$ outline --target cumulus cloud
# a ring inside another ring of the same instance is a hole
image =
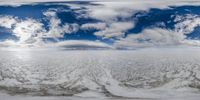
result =
[[[56,14],[57,13],[52,11],[48,11],[44,13],[44,14],[47,18],[49,21],[49,28],[47,31],[44,27],[44,24],[39,21],[32,19],[28,18],[24,20],[22,20],[12,16],[0,16],[0,26],[3,27],[10,29],[13,33],[13,35],[14,35],[19,38],[19,41],[16,42],[16,44],[29,45],[43,44],[42,42],[41,44],[43,38],[56,38],[63,37],[64,33],[69,33],[69,34],[78,30],[79,28],[78,24],[74,23],[70,24],[66,23],[63,25],[61,25],[61,23],[60,19],[57,18]],[[6,43],[7,45],[7,42]]]
[[[177,24],[175,26],[175,31],[180,33],[187,34],[191,33],[195,28],[196,27],[200,26],[200,16],[196,15],[186,14],[188,15],[182,16],[176,16],[175,22],[177,22]]]
[[[14,41],[10,40],[4,40],[6,41],[1,41],[0,43],[0,47],[7,47],[16,46],[16,43]]]
[[[61,25],[61,21],[58,17],[57,19],[56,11],[46,11],[48,12],[44,12],[44,14],[49,20],[49,31],[44,35],[47,37],[52,37],[54,38],[59,37],[63,37],[64,33],[71,33],[77,31],[79,29],[79,25],[75,23],[71,24],[65,23],[67,24]]]
[[[105,2],[104,0],[98,0],[103,2],[95,2],[96,4],[100,4],[100,6],[88,6],[89,12],[89,16],[94,18],[106,21],[114,20],[118,17],[126,18],[129,17],[138,11],[147,11],[151,8],[161,8],[159,9],[169,8],[169,6],[173,6],[190,5],[199,5],[200,3],[200,2],[199,2],[195,0],[190,0],[186,1],[182,0],[164,0],[160,1],[152,0],[137,0],[131,1],[133,0],[127,0],[127,2],[123,0],[118,0],[119,2],[114,1],[110,2],[109,1]]]
[[[126,2],[118,1],[120,2],[113,2],[103,1],[99,0],[102,2],[97,1],[92,3],[100,5],[87,5],[84,10],[87,13],[82,17],[87,17],[94,18],[100,21],[96,23],[87,23],[80,26],[76,23],[67,23],[63,24],[57,16],[58,9],[51,9],[43,13],[48,21],[48,27],[47,31],[44,27],[44,24],[37,20],[29,19],[21,20],[15,17],[11,16],[0,16],[0,26],[11,29],[14,35],[19,38],[18,44],[33,45],[41,45],[43,41],[41,40],[44,38],[62,38],[66,34],[70,34],[78,31],[79,28],[86,30],[94,29],[99,30],[93,34],[104,39],[108,39],[117,38],[114,42],[114,46],[118,48],[129,47],[141,47],[148,46],[177,45],[181,44],[196,45],[200,43],[199,41],[195,40],[185,40],[185,34],[187,34],[194,30],[194,28],[200,25],[200,17],[191,15],[181,16],[177,16],[175,22],[179,23],[175,26],[175,30],[169,30],[157,28],[151,29],[144,29],[141,33],[137,34],[131,34],[124,38],[124,35],[126,31],[134,27],[134,21],[129,19],[133,14],[139,11],[147,11],[151,8],[158,8],[162,9],[165,8],[169,8],[169,6],[184,5],[199,5],[199,2],[193,2],[194,0],[183,1],[181,0],[161,0],[163,1],[147,0],[143,1],[139,0],[134,0],[134,2],[130,0]],[[110,48],[110,46],[105,43],[100,42],[96,41],[76,40],[67,40],[65,41],[56,43],[56,46],[61,47],[95,47]],[[45,0],[41,1],[35,0],[25,0],[7,1],[1,0],[0,4],[6,4],[14,2],[19,3],[45,2],[49,0]],[[10,41],[4,41],[6,42],[1,42],[1,46],[3,44],[8,45],[14,43]],[[82,5],[77,4],[70,7],[75,9]],[[118,18],[122,19],[119,22]],[[56,0],[50,0],[51,2]],[[125,20],[127,18],[130,20]]]
[[[135,13],[142,10],[143,11],[147,11],[151,8],[158,8],[162,9],[166,8],[170,9],[169,6],[173,6],[192,5],[199,5],[200,2],[192,1],[191,0],[187,1],[183,1],[179,0],[175,1],[169,0],[155,1],[151,0],[145,1],[139,1],[137,0],[133,2],[97,2],[97,4],[101,4],[101,6],[93,6],[89,7],[89,11],[88,16],[102,21],[108,24],[108,26],[100,31],[95,33],[95,35],[106,38],[118,37],[120,39],[119,41],[115,41],[114,45],[118,48],[129,47],[133,48],[135,47],[156,46],[178,45],[186,44],[189,45],[198,45],[199,41],[192,41],[185,39],[186,37],[185,33],[186,34],[188,34],[193,31],[195,27],[199,26],[200,22],[199,17],[190,15],[182,16],[185,18],[178,18],[178,15],[175,21],[179,23],[175,26],[175,30],[158,29],[158,28],[144,30],[143,32],[138,34],[134,34],[134,33],[125,38],[121,38],[127,30],[133,27],[134,27],[134,22],[130,21],[128,21],[125,23],[121,23],[116,19],[119,18],[119,17],[123,19],[129,18]],[[177,20],[181,19],[181,21],[180,22]],[[104,12],[106,13],[101,13]]]
[[[8,28],[12,28],[13,25],[17,22],[16,18],[15,18],[11,16],[0,16],[0,26],[3,27]]]
[[[0,26],[3,27],[10,29],[13,33],[13,35],[14,35],[19,38],[18,44],[19,43],[33,43],[38,41],[41,36],[42,38],[42,36],[45,32],[44,27],[43,29],[43,24],[33,19],[19,20],[18,18],[10,16],[1,16],[0,19]],[[6,43],[7,45],[7,42]]]
[[[113,22],[109,24],[101,22],[97,22],[99,23],[90,23],[84,24],[81,26],[81,30],[82,29],[86,30],[95,29],[100,31],[94,33],[94,35],[105,38],[111,38],[116,37],[114,38],[118,37],[119,38],[124,36],[126,30],[127,31],[129,29],[133,28],[134,26],[135,25],[131,22]]]
[[[15,36],[19,37],[19,43],[29,43],[31,44],[37,41],[42,37],[45,32],[44,27],[43,29],[43,24],[35,20],[31,19],[26,19],[28,20],[25,20],[15,23],[15,27],[13,28],[13,32]]]
[[[114,46],[115,45],[118,48],[128,48],[141,47],[158,46],[165,46],[174,45],[178,45],[182,44],[185,38],[186,37],[182,34],[177,33],[173,31],[167,30],[165,29],[155,28],[153,29],[146,29],[142,32],[138,34],[132,34],[128,35],[128,37],[115,42]]]
[[[115,37],[119,38],[124,36],[126,30],[127,31],[129,29],[133,28],[134,24],[133,26],[133,23],[129,22],[116,22],[112,23],[107,27],[104,29],[95,33],[94,34],[101,37],[106,38],[110,38]]]
[[[104,23],[92,24],[87,24],[82,26],[84,29],[89,28],[93,28],[101,30],[97,32],[96,31],[95,35],[100,37],[107,38],[114,38],[112,37],[119,38],[123,38],[124,34],[124,32],[128,30],[129,29],[134,27],[134,21],[132,20],[128,20],[125,22],[121,22],[117,19],[119,18],[123,20],[128,18],[128,19],[133,15],[139,11],[147,11],[151,8],[158,8],[162,9],[167,8],[169,9],[169,6],[184,5],[190,4],[191,5],[198,5],[198,2],[184,1],[180,0],[176,1],[170,0],[164,0],[160,1],[150,0],[145,1],[137,0],[133,1],[129,0],[128,2],[121,2],[123,1],[115,2],[108,2],[103,1],[99,2],[94,2],[92,3],[99,4],[98,6],[86,6],[87,10],[87,14],[85,16],[100,20]]]

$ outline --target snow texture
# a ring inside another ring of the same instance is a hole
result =
[[[46,49],[42,50],[30,49],[0,49],[0,89],[2,94],[0,96],[4,100],[8,100],[13,98],[21,100],[24,95],[26,100],[31,100],[35,98],[39,98],[42,100],[58,98],[60,100],[68,98],[70,100],[76,100],[77,98],[87,99],[108,100],[111,98],[119,98],[124,99],[131,98],[140,99],[161,98],[173,100],[184,100],[182,99],[199,100],[200,96],[199,92],[200,88],[200,48],[196,47],[181,47],[179,48],[164,48],[158,49],[154,48],[133,50],[76,50],[55,50]],[[39,96],[47,96],[45,97],[37,97]],[[16,95],[14,96],[8,96],[10,95]],[[54,97],[48,97],[50,96],[56,96]]]

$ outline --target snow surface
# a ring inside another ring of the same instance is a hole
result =
[[[0,100],[52,100],[95,100],[100,100],[121,99],[119,100],[128,99],[142,99],[146,100],[150,99],[175,100],[200,100],[200,48],[196,47],[180,47],[178,48],[153,48],[133,50],[70,50],[40,49],[42,50],[34,49],[0,49],[0,89],[1,91]]]

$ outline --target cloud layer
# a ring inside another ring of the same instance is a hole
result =
[[[176,19],[172,20],[176,23],[174,29],[170,29],[158,27],[149,27],[145,29],[138,33],[128,33],[128,31],[134,28],[137,20],[136,19],[137,16],[132,16],[140,11],[144,12],[148,12],[151,8],[166,9],[173,9],[168,6],[175,6],[190,5],[194,6],[196,5],[200,5],[200,2],[196,2],[192,0],[185,1],[179,0],[176,1],[172,0],[166,0],[160,1],[150,0],[146,1],[136,0],[134,1],[120,2],[114,2],[96,1],[86,5],[74,3],[54,3],[54,5],[61,5],[68,6],[72,9],[54,9],[50,8],[42,13],[44,17],[43,19],[48,21],[47,25],[40,20],[31,18],[22,19],[18,16],[6,15],[0,15],[0,27],[8,29],[12,31],[12,35],[16,36],[18,39],[17,41],[9,39],[0,42],[0,46],[6,47],[11,46],[35,46],[39,47],[46,46],[50,46],[70,48],[75,48],[79,47],[84,48],[116,48],[133,49],[136,47],[144,47],[161,46],[192,45],[199,46],[200,44],[199,40],[193,40],[187,39],[187,35],[191,33],[194,29],[200,25],[200,19],[199,15],[191,14],[186,14],[183,16],[178,15],[174,15]],[[89,21],[85,23],[77,22],[67,23],[63,23],[61,19],[58,16],[58,11],[67,12],[70,10],[76,13],[76,18],[79,19],[88,18],[97,20],[97,22],[91,22]],[[72,34],[76,33],[81,34],[79,30],[85,31],[96,30],[92,34],[98,39],[94,40],[69,40],[60,40],[65,38],[66,34]],[[13,5],[13,3],[19,6],[24,4],[22,3],[28,3],[37,2],[39,1],[21,0],[10,2],[2,0],[0,2],[1,5]],[[50,39],[54,39],[54,41],[45,41],[45,39]],[[105,42],[105,40],[112,41],[110,42]],[[43,2],[52,1],[48,0],[46,1],[41,1]]]
[[[57,43],[52,45],[53,47],[57,46],[55,47],[61,47],[73,49],[74,48],[75,49],[79,48],[77,49],[113,49],[113,47],[105,43],[100,42],[98,41],[94,41],[80,40],[67,40],[69,41],[65,41],[59,42]]]

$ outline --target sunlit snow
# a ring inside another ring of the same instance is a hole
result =
[[[29,96],[35,96],[32,98],[41,98],[42,100],[52,95],[59,97],[49,97],[53,99],[57,98],[62,99],[66,98],[74,100],[82,98],[83,100],[89,98],[105,99],[116,98],[126,99],[127,98],[144,98],[142,99],[168,98],[177,100],[179,98],[184,98],[186,97],[190,99],[198,100],[199,94],[200,84],[200,48],[196,47],[181,47],[179,48],[161,48],[157,49],[155,48],[132,50],[85,50],[77,50],[47,49],[35,50],[37,49],[27,49],[23,50],[19,49],[0,49],[0,85],[2,93],[7,93],[11,95],[19,95],[15,97],[20,99],[20,95],[28,95],[24,100],[28,98],[32,99]],[[36,97],[38,96],[48,96],[46,97]],[[61,97],[63,96],[73,96],[71,97]],[[5,97],[13,98],[7,95]]]

